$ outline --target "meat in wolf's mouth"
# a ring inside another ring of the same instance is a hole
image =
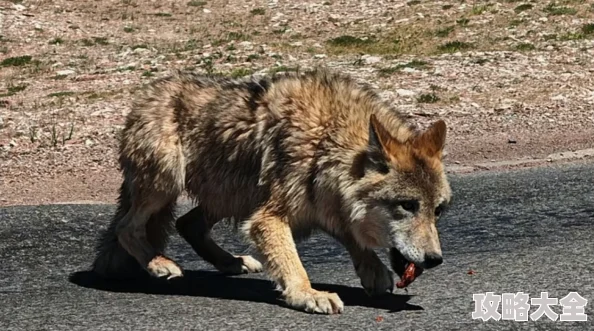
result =
[[[390,248],[390,260],[392,267],[393,271],[402,279],[396,284],[397,288],[405,288],[423,273],[423,269],[411,262],[407,261],[401,253],[395,248]]]

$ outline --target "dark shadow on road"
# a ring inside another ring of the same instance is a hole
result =
[[[144,277],[127,280],[111,280],[105,279],[90,271],[75,272],[69,276],[70,282],[83,287],[112,292],[131,293],[139,293],[163,295],[183,295],[267,303],[287,307],[280,298],[279,292],[274,290],[272,282],[260,279],[249,278],[241,276],[233,277],[223,275],[217,272],[185,270],[184,277],[173,279],[169,281],[150,277]],[[406,303],[413,296],[389,294],[376,298],[369,297],[362,288],[320,283],[312,283],[312,287],[319,290],[336,292],[341,298],[346,306],[358,306],[386,310],[392,313],[404,310],[424,310],[419,306]]]

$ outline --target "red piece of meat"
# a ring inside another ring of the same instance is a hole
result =
[[[414,263],[408,263],[400,281],[396,284],[397,288],[404,288],[411,284],[422,272],[422,268],[416,267]]]

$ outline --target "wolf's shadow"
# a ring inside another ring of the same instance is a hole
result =
[[[274,289],[272,282],[265,280],[238,276],[230,277],[217,272],[208,271],[186,270],[183,277],[174,279],[168,281],[147,276],[126,280],[107,280],[90,271],[82,271],[71,274],[69,278],[70,282],[83,287],[112,292],[156,294],[161,295],[182,295],[267,303],[287,307],[280,297],[280,293]],[[421,306],[412,305],[407,303],[412,296],[404,295],[387,294],[383,296],[374,298],[368,296],[362,288],[320,283],[313,283],[312,287],[318,290],[336,292],[344,302],[345,306],[358,306],[385,310],[391,313],[406,310],[423,310]]]

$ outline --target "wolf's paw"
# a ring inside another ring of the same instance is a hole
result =
[[[393,273],[379,260],[371,260],[361,263],[356,270],[359,277],[360,277],[361,283],[367,294],[371,296],[377,296],[392,292],[394,288],[394,284]]]
[[[155,257],[148,263],[147,268],[148,272],[154,276],[160,278],[165,277],[168,279],[184,276],[182,270],[175,262],[168,258],[161,255]]]
[[[344,309],[344,305],[342,301],[336,293],[321,291],[319,291],[312,289],[296,291],[285,291],[283,295],[286,302],[292,308],[310,313],[331,314],[335,314],[342,313]]]
[[[247,255],[248,256],[237,256],[242,259],[242,271],[246,273],[258,273],[263,271],[263,265],[257,260],[251,256]]]
[[[236,256],[233,260],[228,263],[222,264],[217,266],[217,269],[222,272],[229,274],[234,274],[257,273],[262,272],[263,268],[262,264],[257,260],[251,256],[248,255],[244,256]]]

